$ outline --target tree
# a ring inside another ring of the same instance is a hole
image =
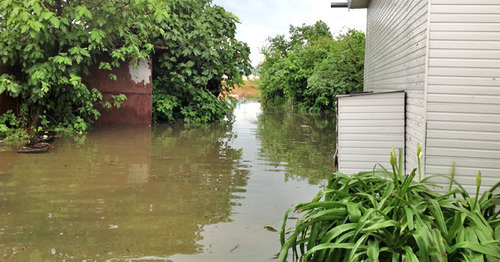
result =
[[[262,51],[266,60],[259,66],[262,83],[261,87],[263,102],[265,107],[280,106],[286,104],[294,108],[311,113],[318,113],[322,111],[334,111],[334,102],[336,95],[362,91],[364,50],[364,33],[350,29],[347,34],[341,35],[334,40],[327,25],[321,21],[313,25],[303,25],[299,27],[290,26],[290,38],[286,40],[285,36],[278,36],[268,39],[268,44]]]
[[[155,68],[155,95],[173,95],[163,99],[155,99],[156,112],[163,112],[170,107],[176,108],[175,102],[182,106],[177,109],[183,116],[204,115],[206,111],[215,112],[202,117],[201,122],[214,121],[222,116],[212,116],[227,106],[217,98],[218,94],[241,80],[240,74],[249,72],[248,47],[234,38],[237,18],[220,7],[211,5],[211,0],[55,0],[5,0],[0,3],[0,57],[2,65],[11,67],[13,73],[0,76],[0,94],[5,93],[21,100],[20,117],[23,126],[32,128],[56,126],[82,131],[101,114],[93,107],[95,103],[102,102],[102,93],[81,81],[87,75],[91,66],[98,65],[100,69],[110,70],[126,60],[134,63],[153,54],[155,44],[169,47],[166,51],[157,53]],[[222,77],[227,75],[226,86],[221,85]],[[103,57],[109,57],[110,62],[101,62]],[[117,77],[110,74],[111,79]]]
[[[97,118],[100,114],[94,107],[94,103],[102,100],[102,94],[92,87],[87,87],[82,81],[82,77],[88,74],[89,67],[97,63],[104,55],[112,57],[110,63],[100,63],[99,67],[105,69],[119,66],[120,62],[145,58],[153,51],[153,45],[148,41],[151,35],[162,34],[156,23],[166,20],[168,8],[163,1],[147,0],[117,0],[107,1],[97,0],[75,1],[53,0],[5,0],[0,5],[0,55],[3,65],[12,67],[13,74],[0,76],[0,93],[6,92],[10,96],[19,98],[21,102],[20,117],[25,125],[33,128],[57,124],[61,126],[78,130],[85,130],[88,124]]]
[[[211,1],[172,1],[169,23],[161,26],[168,29],[169,33],[155,39],[154,44],[166,46],[166,50],[156,53],[155,58],[154,77],[154,113],[156,121],[172,121],[176,120],[195,123],[221,121],[232,114],[232,108],[226,100],[220,98],[221,93],[225,93],[236,84],[242,83],[242,74],[250,74],[249,47],[244,43],[235,39],[236,24],[239,19],[219,6],[211,5]]]

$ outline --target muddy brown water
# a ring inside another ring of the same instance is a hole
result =
[[[163,261],[271,261],[280,248],[278,233],[272,229],[280,229],[284,213],[292,204],[312,199],[332,170],[332,158],[335,140],[332,123],[324,119],[301,118],[289,113],[262,113],[258,102],[243,102],[236,107],[234,124],[228,125],[210,125],[195,127],[170,126],[136,127],[116,126],[96,129],[84,136],[60,138],[47,154],[16,154],[14,147],[0,151],[0,260],[23,261],[106,261],[158,260]]]

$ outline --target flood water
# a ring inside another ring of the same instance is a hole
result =
[[[142,127],[117,127],[97,128],[88,134],[77,137],[59,138],[52,149],[44,154],[18,154],[12,149],[3,149],[0,153],[0,260],[27,261],[97,260],[122,261],[132,260],[189,261],[272,261],[280,248],[278,232],[272,232],[270,227],[280,230],[284,213],[292,204],[310,200],[324,183],[325,178],[332,172],[332,157],[335,146],[334,130],[328,121],[280,113],[262,113],[258,102],[243,102],[236,107],[234,123],[226,125],[210,125],[198,127],[166,126]]]

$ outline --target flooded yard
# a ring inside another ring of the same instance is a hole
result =
[[[323,119],[301,118],[293,114],[273,113],[262,113],[258,102],[245,102],[237,106],[234,123],[226,125],[212,125],[189,127],[167,125],[150,127],[114,127],[98,128],[83,136],[57,139],[55,147],[45,154],[17,154],[14,149],[0,152],[0,260],[31,261],[93,260],[228,261],[272,261],[280,247],[278,233],[272,229],[280,230],[284,212],[294,203],[311,200],[332,170],[332,158],[335,145],[335,134],[332,122]]]

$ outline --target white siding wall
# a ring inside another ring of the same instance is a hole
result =
[[[338,170],[343,173],[350,174],[362,171],[368,171],[372,169],[376,163],[382,164],[384,167],[389,168],[390,151],[393,145],[396,148],[403,148],[404,144],[404,136],[405,122],[404,118],[405,98],[405,92],[394,92],[390,93],[383,93],[341,97],[338,100],[338,157],[339,163]]]
[[[428,9],[427,0],[371,0],[368,10],[367,36],[365,66],[365,91],[407,90],[406,155],[406,168],[408,172],[417,167],[416,144],[425,144],[424,95],[427,43]]]
[[[452,163],[456,162],[456,177],[470,192],[474,192],[476,175],[479,170],[483,173],[482,182],[490,186],[500,180],[500,0],[431,0],[428,91],[426,174],[449,174]]]

